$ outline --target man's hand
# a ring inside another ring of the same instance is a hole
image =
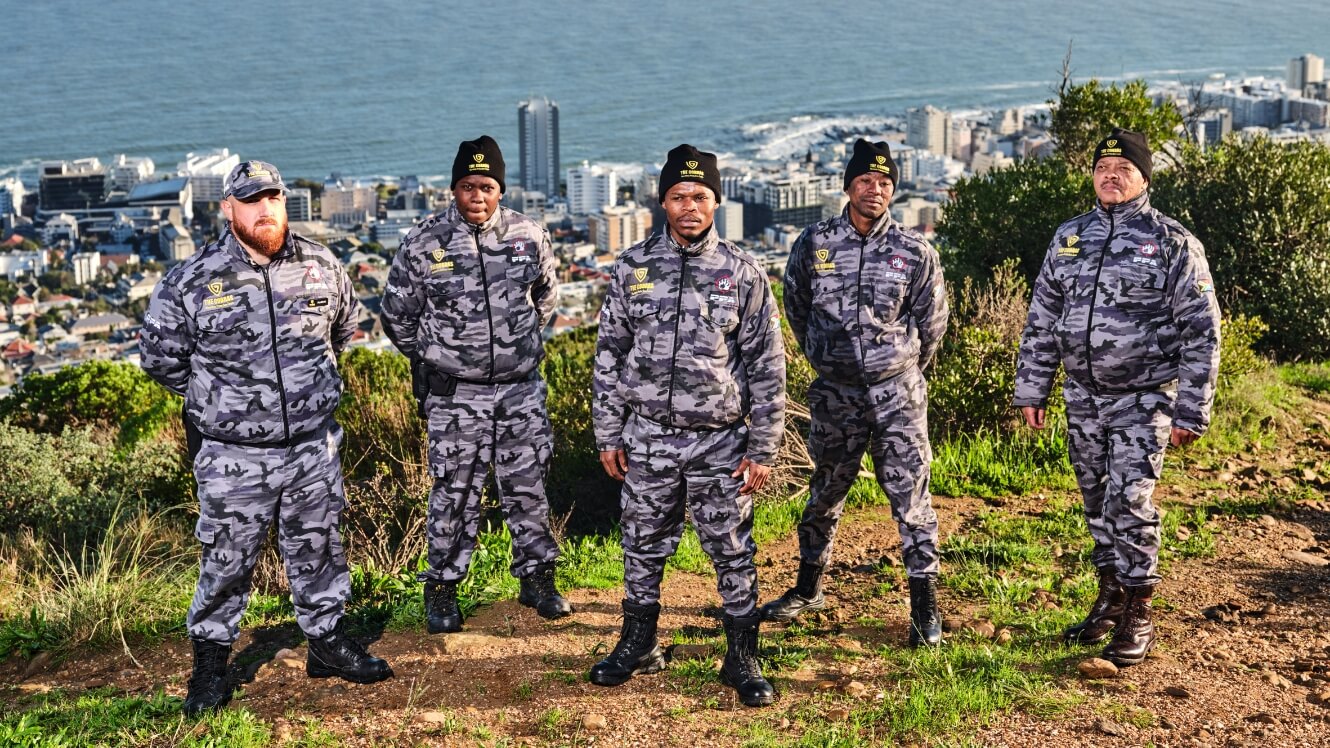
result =
[[[1173,427],[1171,431],[1170,442],[1171,445],[1177,447],[1185,446],[1193,442],[1199,438],[1199,434],[1190,431],[1179,427]]]
[[[626,452],[622,449],[614,449],[616,450],[599,451],[599,457],[602,465],[608,475],[613,478],[620,481],[625,480],[626,474],[628,467],[626,459]]]
[[[752,461],[745,457],[731,477],[736,478],[745,475],[745,481],[740,490],[740,494],[749,494],[760,490],[765,484],[771,472],[771,468]]]
[[[1033,429],[1041,430],[1045,427],[1046,409],[1030,406],[1022,406],[1020,410],[1027,425]]]

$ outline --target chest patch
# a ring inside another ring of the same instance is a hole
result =
[[[835,263],[831,261],[831,251],[825,248],[815,249],[814,255],[815,261],[811,268],[815,272],[823,274],[835,271]]]

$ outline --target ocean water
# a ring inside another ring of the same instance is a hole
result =
[[[794,2],[709,3],[505,0],[483,3],[325,0],[317,5],[279,0],[203,3],[186,0],[0,0],[6,50],[0,57],[0,175],[47,158],[106,157],[119,152],[150,156],[168,170],[188,151],[227,146],[244,157],[268,159],[292,176],[445,174],[458,141],[489,132],[499,140],[515,173],[518,164],[516,102],[530,95],[545,95],[559,102],[563,160],[660,161],[667,149],[683,141],[727,153],[776,158],[797,153],[826,129],[847,121],[869,124],[924,103],[960,109],[1038,103],[1050,98],[1070,43],[1074,76],[1192,82],[1214,74],[1282,76],[1288,59],[1307,52],[1330,58],[1330,5],[1323,0],[1256,2],[1166,0],[957,2]]]

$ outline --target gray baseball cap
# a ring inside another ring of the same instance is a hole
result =
[[[279,172],[273,165],[263,161],[252,160],[240,163],[229,174],[226,190],[223,199],[233,196],[240,200],[245,200],[261,192],[277,189],[285,194],[286,188]]]

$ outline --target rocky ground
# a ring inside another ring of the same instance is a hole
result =
[[[243,692],[233,703],[272,723],[277,740],[301,743],[318,733],[351,745],[738,745],[760,733],[765,741],[797,741],[810,725],[852,719],[854,710],[892,696],[903,674],[872,653],[905,647],[907,608],[898,570],[898,533],[886,509],[863,509],[846,516],[827,593],[835,606],[809,624],[820,642],[803,658],[775,669],[780,701],[769,709],[745,709],[709,672],[719,665],[711,643],[719,634],[713,578],[676,572],[665,581],[662,641],[677,637],[671,670],[607,690],[586,682],[584,673],[617,640],[620,591],[577,590],[568,594],[578,613],[562,622],[546,622],[511,600],[486,607],[467,621],[464,633],[429,637],[421,631],[387,631],[370,647],[397,671],[394,680],[370,686],[307,679],[303,672],[304,648],[291,628],[246,633],[235,650]],[[1235,511],[1210,520],[1217,539],[1213,556],[1172,561],[1155,609],[1160,642],[1146,663],[1120,671],[1097,670],[1091,652],[1068,652],[1066,667],[1052,676],[1057,710],[1018,706],[970,725],[964,735],[924,735],[919,742],[947,741],[997,746],[1330,746],[1330,505],[1323,500],[1330,474],[1330,409],[1318,404],[1306,430],[1278,449],[1239,455],[1211,470],[1191,469],[1158,492],[1174,509],[1313,485],[1263,513]],[[87,654],[53,665],[48,659],[0,664],[0,679],[17,685],[0,692],[6,702],[58,687],[72,692],[107,687],[129,695],[161,690],[183,697],[190,661],[188,642],[172,641],[156,646]],[[1022,639],[976,618],[977,603],[943,590],[942,605],[954,637],[991,636],[993,646],[1021,646]],[[796,540],[792,537],[763,547],[759,556],[766,600],[792,583]],[[961,531],[990,505],[977,499],[938,499],[944,535]],[[1014,499],[1003,511],[1034,512],[1038,502]]]

